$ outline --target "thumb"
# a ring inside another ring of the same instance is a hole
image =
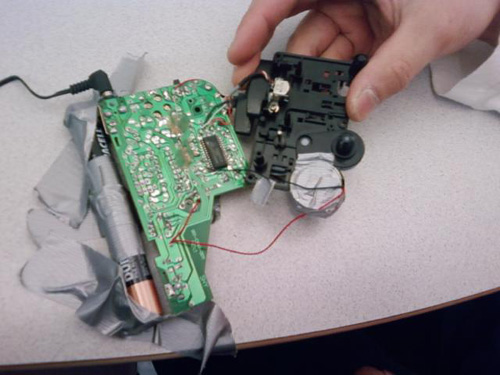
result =
[[[347,99],[347,110],[350,118],[356,121],[361,121],[382,101],[405,88],[408,84],[425,66],[439,54],[439,43],[435,35],[423,35],[422,31],[410,25],[402,24],[377,50],[366,66],[360,71],[351,84]]]

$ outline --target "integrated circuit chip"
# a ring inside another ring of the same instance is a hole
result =
[[[203,146],[209,159],[213,169],[216,170],[224,168],[228,165],[222,148],[219,140],[216,135],[212,135],[203,138],[202,141]]]

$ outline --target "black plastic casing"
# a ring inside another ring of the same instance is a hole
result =
[[[272,90],[269,82],[262,78],[252,80],[246,91],[236,96],[234,122],[236,132],[240,135],[251,137],[253,146],[249,167],[263,176],[277,180],[276,188],[288,190],[289,186],[288,181],[293,170],[298,154],[318,152],[334,153],[335,157],[335,166],[340,169],[348,169],[359,163],[364,153],[364,144],[359,135],[347,129],[349,119],[345,107],[345,96],[341,95],[356,75],[367,63],[367,56],[359,55],[351,61],[339,61],[278,52],[271,61],[262,60],[257,71],[265,70],[272,80],[279,77],[289,82],[290,90],[287,96],[279,100],[279,112],[273,113],[268,110],[269,95]],[[247,177],[249,183],[255,182],[255,174],[249,173]]]

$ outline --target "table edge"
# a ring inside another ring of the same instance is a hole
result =
[[[500,291],[500,287],[496,287],[488,290],[464,297],[404,313],[344,326],[311,332],[268,339],[251,341],[245,343],[237,344],[237,350],[242,350],[266,346],[276,345],[291,342],[330,335],[369,327],[408,318],[459,304],[489,295]],[[58,368],[119,364],[131,362],[150,361],[179,358],[183,355],[176,353],[161,353],[159,354],[152,354],[101,359],[94,359],[74,361],[48,362],[38,362],[26,364],[4,365],[0,365],[0,371],[13,370],[53,369]]]

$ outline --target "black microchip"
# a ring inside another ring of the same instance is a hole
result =
[[[211,164],[214,170],[218,170],[227,166],[227,162],[222,148],[221,147],[219,140],[216,135],[212,135],[203,138],[202,143],[203,141],[204,148],[207,154]]]

